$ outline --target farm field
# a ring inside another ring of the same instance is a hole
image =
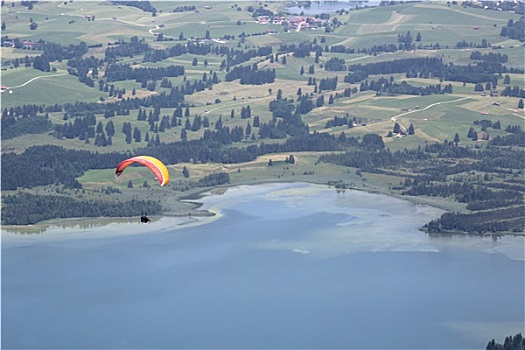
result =
[[[213,2],[213,10],[204,10],[204,3],[199,3],[200,10],[176,13],[169,10],[176,6],[187,6],[186,2],[156,2],[157,16],[148,18],[140,9],[128,6],[112,6],[87,1],[66,3],[52,2],[38,5],[38,13],[21,6],[10,7],[8,2],[2,18],[8,27],[2,34],[9,36],[22,36],[26,41],[51,40],[66,45],[83,41],[90,45],[98,44],[105,46],[111,41],[126,40],[133,36],[144,38],[158,49],[172,45],[178,41],[158,42],[153,34],[161,31],[168,36],[178,37],[181,32],[185,38],[203,36],[207,30],[212,38],[220,38],[227,34],[237,36],[244,32],[250,45],[277,45],[324,38],[329,45],[349,44],[356,49],[380,43],[397,43],[397,36],[408,31],[421,34],[421,45],[439,42],[442,47],[453,47],[458,41],[481,42],[482,38],[493,44],[504,41],[513,48],[498,50],[498,53],[508,53],[512,66],[523,67],[523,53],[518,42],[499,37],[499,32],[509,19],[515,17],[512,13],[492,11],[489,15],[485,10],[452,6],[438,2],[400,5],[351,11],[336,18],[345,24],[326,34],[319,31],[281,32],[271,35],[253,35],[257,33],[265,33],[270,27],[260,24],[245,10],[252,3]],[[250,61],[262,68],[275,69],[278,80],[273,84],[253,88],[235,83],[218,84],[211,90],[194,93],[186,99],[196,107],[195,113],[204,113],[200,106],[214,104],[218,98],[221,102],[205,114],[213,121],[233,110],[239,112],[242,105],[236,102],[248,99],[251,106],[263,119],[267,119],[268,89],[281,90],[286,97],[296,96],[297,88],[313,92],[313,87],[307,85],[308,77],[324,78],[338,77],[338,91],[355,85],[342,83],[346,72],[329,72],[317,67],[315,74],[299,75],[299,70],[313,64],[313,57],[298,58],[288,57],[287,63],[270,63],[266,60]],[[2,107],[19,106],[30,93],[32,103],[44,105],[78,101],[96,101],[107,96],[76,81],[72,76],[65,74],[67,67],[55,62],[53,66],[61,66],[57,72],[48,73],[25,67],[14,68],[9,64],[15,56],[22,56],[23,49],[15,53],[4,47],[2,58],[4,62],[2,76],[3,84],[14,89],[12,94],[2,94]],[[468,57],[472,50],[420,50],[374,55],[333,55],[347,60],[347,64],[380,62],[386,60],[419,57],[442,57],[447,62],[459,64],[470,63]],[[151,65],[141,61],[140,56],[121,60],[142,65],[162,67],[168,64],[180,64],[185,66],[188,80],[198,79],[203,73],[215,71],[223,82],[225,72],[219,69],[221,57],[209,56],[206,67],[200,62],[192,68],[191,63],[198,56],[187,54]],[[378,115],[375,103],[359,101],[357,96],[337,102],[350,109],[357,108],[370,119],[385,119],[388,115]],[[382,107],[395,109],[403,107],[404,99],[391,98],[380,102]],[[473,85],[460,86],[454,84],[454,95],[460,93],[461,97],[475,94]],[[140,84],[132,81],[121,81],[113,84],[127,91],[140,88]],[[413,105],[427,105],[423,96],[409,99]],[[97,46],[89,50],[95,57],[103,57],[104,50]],[[30,30],[25,23],[31,19],[39,24],[38,30]],[[521,116],[510,113],[505,118],[518,124]],[[511,85],[523,86],[523,79],[514,76]],[[279,2],[266,4],[272,9],[285,9]],[[439,82],[426,79],[417,83],[423,86]],[[224,46],[233,48],[235,41],[225,40]],[[510,106],[519,104],[517,99],[508,98]],[[170,78],[173,84],[182,83],[181,78]],[[51,76],[27,83],[32,77]],[[325,54],[320,61],[325,64],[330,56]],[[457,125],[458,129],[465,128],[469,121],[467,117],[464,125]],[[477,26],[476,30],[465,30],[466,26]],[[96,20],[88,21],[85,16],[94,16]],[[40,51],[24,50],[32,55]],[[484,53],[491,51],[487,48],[478,50]],[[396,81],[404,80],[402,76],[396,76]],[[323,92],[326,100],[331,93]],[[507,114],[498,112],[498,118]],[[306,115],[306,119],[316,120]]]

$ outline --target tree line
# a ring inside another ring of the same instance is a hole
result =
[[[237,66],[230,70],[225,76],[225,80],[229,82],[235,80],[240,79],[240,84],[259,85],[268,83],[272,83],[275,81],[276,73],[275,69],[258,69],[257,64],[254,64],[250,66]]]
[[[146,67],[132,68],[131,65],[127,65],[109,64],[105,71],[105,77],[107,82],[119,81],[132,79],[138,81],[138,82],[146,80],[160,80],[166,77],[177,77],[185,74],[184,66],[180,65],[172,65],[165,67],[160,67],[152,68]]]
[[[525,338],[521,335],[523,334],[519,333],[513,336],[511,335],[505,337],[503,344],[498,343],[493,339],[489,341],[486,347],[486,350],[521,350],[525,349]]]
[[[20,193],[13,195],[2,196],[3,203],[1,221],[2,225],[24,225],[33,224],[45,220],[59,218],[92,217],[128,217],[139,216],[145,211],[153,215],[160,214],[162,208],[159,202],[147,200],[139,200],[133,199],[128,201],[114,200],[86,200],[81,196],[77,199],[60,195],[37,195],[26,193]]]
[[[510,38],[511,39],[515,39],[525,43],[525,20],[522,12],[522,16],[516,21],[510,18],[506,26],[503,26],[500,33],[501,36]],[[521,4],[522,9],[524,4]]]
[[[508,68],[500,62],[486,61],[482,61],[464,66],[454,65],[452,63],[444,64],[441,58],[414,58],[400,59],[391,61],[365,64],[357,64],[349,66],[350,73],[344,78],[345,82],[354,83],[362,81],[370,75],[379,75],[399,73],[406,73],[406,78],[412,78],[416,77],[425,78],[439,78],[440,80],[457,81],[468,83],[480,83],[489,82],[496,85],[500,75],[506,73],[523,73],[522,69],[512,67]]]
[[[465,232],[476,234],[491,232],[493,233],[500,232],[522,232],[525,228],[522,215],[525,210],[525,205],[520,205],[507,208],[487,211],[479,211],[471,214],[453,213],[445,213],[438,219],[425,224],[423,228],[430,233]]]
[[[109,44],[105,51],[105,61],[113,61],[119,57],[133,57],[137,55],[144,54],[152,50],[151,48],[144,38],[140,39],[136,36],[131,37],[129,42],[127,42],[123,39],[119,39],[119,41]]]
[[[525,208],[525,201],[523,197],[525,190],[525,183],[519,180],[525,166],[523,155],[523,132],[520,141],[512,137],[517,134],[507,135],[514,143],[510,141],[506,144],[513,147],[500,147],[501,141],[491,140],[485,148],[473,149],[459,146],[454,142],[446,141],[442,144],[429,144],[418,149],[392,152],[385,149],[378,142],[372,153],[370,146],[363,148],[363,143],[357,148],[346,152],[322,155],[318,161],[356,168],[361,172],[380,173],[405,177],[405,181],[391,187],[402,195],[413,196],[430,196],[449,197],[459,202],[467,203],[468,213],[448,213],[424,226],[425,230],[431,233],[454,232],[467,232],[479,234],[489,232],[522,232],[525,228],[525,220],[522,215]],[[398,169],[410,169],[411,175],[407,176],[404,170],[401,174]],[[451,166],[449,162],[453,157],[455,165]],[[499,181],[492,181],[495,176]]]
[[[146,0],[140,1],[117,1],[113,0],[112,2],[118,5],[128,6],[137,8],[143,10],[141,11],[156,13],[157,9],[153,6],[152,6],[150,2]]]
[[[29,148],[21,154],[9,153],[2,154],[1,180],[2,190],[15,190],[20,187],[29,188],[46,185],[57,184],[62,184],[68,188],[81,188],[80,184],[76,179],[89,169],[105,169],[112,168],[122,160],[131,157],[129,153],[119,152],[103,153],[63,149],[63,147],[47,145],[48,146],[34,146]],[[136,148],[135,153],[155,156],[170,164],[195,161],[199,162],[236,163],[250,161],[263,154],[281,152],[338,150],[342,147],[334,136],[316,133],[309,135],[303,135],[289,139],[283,143],[277,143],[253,145],[246,147],[230,147],[207,137],[197,140],[176,142],[156,145],[152,147]]]
[[[494,53],[490,52],[487,54],[483,54],[479,51],[475,51],[470,54],[470,59],[475,60],[479,60],[487,62],[506,63],[508,62],[508,57],[506,54]]]
[[[44,115],[35,115],[31,117],[19,118],[1,118],[0,125],[1,139],[5,140],[10,139],[26,134],[38,134],[46,132],[51,131],[52,127],[52,124],[47,113]]]
[[[425,87],[419,87],[413,86],[404,81],[399,84],[394,82],[392,76],[389,80],[382,76],[377,81],[373,80],[370,81],[366,80],[360,84],[359,91],[364,92],[369,90],[376,91],[379,95],[385,93],[391,95],[399,94],[412,95],[419,95],[423,96],[433,94],[440,94],[451,93],[453,92],[453,88],[451,84],[444,85],[438,84],[436,85],[432,84]]]

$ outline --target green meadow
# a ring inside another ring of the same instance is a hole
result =
[[[70,75],[54,76],[47,74],[43,74],[44,78],[39,78],[24,86],[16,87],[21,81],[18,77],[13,77],[14,84],[10,84],[10,79],[2,80],[2,84],[9,86],[15,86],[15,88],[11,89],[12,93],[7,91],[2,93],[2,106],[5,107],[17,106],[29,103],[40,105],[48,105],[57,103],[62,104],[77,101],[83,101],[88,102],[93,101],[97,101],[102,94],[99,90],[87,89],[85,85],[80,83],[76,77]],[[28,75],[28,71],[20,74]]]

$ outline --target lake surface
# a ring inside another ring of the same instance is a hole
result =
[[[51,227],[41,234],[18,234],[2,231],[2,349],[77,349],[129,348],[152,349],[203,348],[371,348],[484,349],[488,341],[494,338],[500,342],[508,335],[524,331],[524,237],[506,237],[496,240],[486,237],[430,237],[417,228],[441,214],[441,210],[386,196],[356,191],[340,192],[325,186],[296,183],[235,187],[220,195],[209,195],[202,199],[203,208],[218,213],[214,218],[163,218],[150,224],[122,223],[88,227]]]
[[[308,6],[304,5],[298,6],[292,6],[287,8],[287,11],[292,14],[301,14],[313,16],[315,15],[319,15],[323,13],[331,13],[342,10],[346,10],[346,11],[358,8],[371,7],[375,7],[380,5],[380,1],[373,1],[327,1],[329,2],[321,1],[312,1]]]

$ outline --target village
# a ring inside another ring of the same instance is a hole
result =
[[[328,20],[326,19],[309,16],[308,17],[300,16],[276,15],[274,16],[260,16],[256,17],[257,23],[260,24],[274,24],[283,25],[285,31],[289,31],[312,30],[322,27],[326,26]],[[268,30],[268,33],[271,34],[275,33],[275,30]]]

